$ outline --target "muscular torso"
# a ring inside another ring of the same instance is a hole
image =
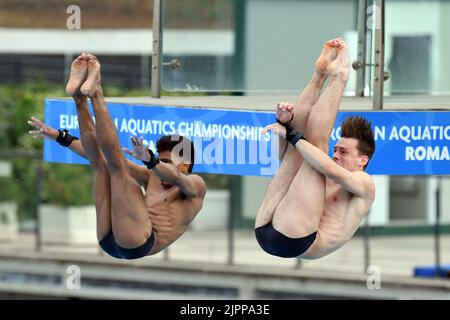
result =
[[[153,175],[149,180],[146,190],[145,200],[148,214],[152,224],[152,229],[155,235],[155,243],[150,253],[151,254],[157,253],[164,249],[181,236],[186,230],[201,208],[202,204],[202,199],[198,198],[188,198],[183,195],[178,187],[174,186],[167,189],[162,186],[159,178]]]
[[[358,228],[362,220],[368,212],[372,203],[372,199],[368,199],[357,197],[345,190],[340,185],[327,178],[326,191],[326,195],[324,211],[319,224],[316,240],[307,252],[301,257],[306,258],[318,258],[326,255],[340,247],[344,244],[351,238]]]

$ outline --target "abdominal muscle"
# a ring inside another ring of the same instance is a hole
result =
[[[350,240],[358,228],[365,214],[358,213],[356,209],[356,200],[348,192],[341,190],[326,196],[327,198],[324,210],[318,228],[316,239],[309,249],[302,255],[299,257],[306,259],[315,259],[320,258],[333,252]]]
[[[345,244],[349,240],[353,234],[343,233],[343,229],[335,226],[327,226],[321,225],[318,229],[316,238],[310,248],[300,257],[306,259],[315,259],[320,258],[333,252]]]
[[[152,229],[155,236],[155,244],[151,252],[153,254],[163,250],[176,240],[186,231],[188,224],[179,212],[181,208],[175,203],[164,206],[160,206],[149,209],[149,216],[152,223]]]

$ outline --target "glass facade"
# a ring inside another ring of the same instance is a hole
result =
[[[341,36],[348,42],[352,62],[358,60],[358,27],[359,1],[352,0],[336,1],[289,0],[273,2],[256,0],[237,1],[229,0],[217,0],[206,2],[199,0],[190,1],[192,7],[175,5],[176,1],[168,0],[165,4],[163,16],[163,59],[166,63],[179,58],[182,67],[176,69],[166,66],[163,70],[163,88],[170,91],[242,92],[252,93],[295,92],[306,84],[314,69],[314,63],[325,39]],[[385,4],[385,69],[391,77],[385,82],[384,95],[418,94],[423,95],[444,95],[450,92],[450,76],[446,68],[442,68],[450,41],[448,22],[446,18],[450,12],[450,2],[445,0],[423,1],[388,0]],[[375,24],[379,22],[375,1],[369,0],[365,15],[367,50],[365,89],[366,95],[372,95],[375,44],[374,40]],[[356,89],[356,72],[352,69],[346,95],[352,95]],[[193,7],[197,11],[198,19],[188,19]]]

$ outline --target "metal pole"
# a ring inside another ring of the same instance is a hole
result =
[[[374,87],[373,100],[373,110],[383,110],[384,79],[384,65],[385,43],[384,35],[385,13],[384,0],[376,0],[375,13],[376,11],[375,34],[375,70],[373,86]]]
[[[437,177],[437,186],[435,195],[436,199],[435,222],[434,228],[435,256],[435,262],[436,272],[435,276],[438,277],[440,276],[440,267],[441,263],[440,246],[440,208],[441,210],[440,203],[441,181],[441,177]]]
[[[161,94],[161,75],[162,53],[162,10],[163,0],[154,0],[153,15],[153,45],[152,58],[151,87],[151,96],[154,98],[160,98]]]
[[[358,28],[358,44],[357,63],[363,66],[357,69],[357,76],[356,83],[355,96],[364,97],[365,80],[366,74],[365,70],[366,60],[366,51],[367,41],[366,32],[367,34],[366,20],[367,0],[360,0],[359,3]]]
[[[36,224],[35,232],[36,244],[36,251],[41,251],[42,249],[41,228],[41,224],[39,212],[39,207],[41,200],[41,187],[42,169],[42,165],[40,160],[38,160],[38,164],[36,168],[35,175],[35,184],[34,207],[34,213]]]
[[[230,193],[229,204],[227,229],[228,243],[228,264],[234,264],[234,230],[236,209],[237,209],[239,198],[236,193],[239,191],[239,185],[240,181],[239,181],[238,177],[231,175],[229,179],[229,187]]]
[[[169,261],[170,259],[170,255],[169,248],[167,248],[163,250],[163,260],[165,261]]]
[[[301,269],[303,266],[302,259],[300,258],[296,258],[295,269]]]
[[[150,69],[150,61],[151,57],[146,54],[142,54],[141,56],[140,67],[140,75],[141,73],[140,84],[141,88],[146,88],[150,85],[149,80],[151,76],[149,69]]]
[[[364,273],[367,273],[367,271],[370,265],[370,229],[369,220],[370,210],[366,218],[364,226],[364,264],[365,270],[364,268]]]
[[[239,95],[244,95],[242,91],[246,89],[245,78],[245,72],[246,66],[245,61],[246,39],[246,21],[247,1],[241,0],[234,0],[234,28],[235,38],[234,43],[235,51],[232,60],[232,70],[234,77],[232,86],[236,89],[233,89],[238,92],[240,91]]]
[[[71,66],[73,59],[73,54],[69,53],[66,53],[64,56],[65,60],[64,61],[64,76],[66,81],[68,80],[70,76]]]

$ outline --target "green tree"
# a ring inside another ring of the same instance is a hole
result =
[[[8,154],[13,151],[22,150],[35,153],[35,158],[7,158],[12,162],[13,173],[11,178],[0,177],[0,201],[15,201],[19,206],[19,219],[32,218],[36,199],[36,176],[38,167],[41,167],[41,190],[40,197],[42,202],[61,206],[93,204],[92,187],[92,173],[89,166],[68,164],[46,163],[42,161],[43,142],[32,138],[28,132],[31,128],[26,122],[32,115],[40,119],[44,119],[44,101],[46,97],[65,97],[66,95],[63,88],[51,86],[41,81],[12,86],[0,86],[0,154]],[[216,175],[202,174],[209,188],[223,189],[228,187],[228,175]],[[141,90],[125,91],[119,88],[107,85],[104,90],[106,96],[145,96],[149,94],[148,90]],[[186,93],[172,93],[170,95],[186,95]]]
[[[55,164],[42,162],[43,141],[33,139],[28,132],[31,128],[26,121],[33,115],[43,120],[45,97],[65,96],[64,90],[52,87],[42,82],[29,82],[20,86],[6,86],[0,87],[0,133],[1,137],[0,148],[3,154],[8,155],[18,150],[34,153],[38,158],[8,158],[13,167],[12,178],[0,178],[0,201],[15,201],[19,206],[19,218],[29,218],[33,215],[36,196],[36,180],[37,168],[41,165],[41,196],[42,202],[65,206],[66,205],[81,205],[93,203],[91,191],[92,175],[89,166]]]

